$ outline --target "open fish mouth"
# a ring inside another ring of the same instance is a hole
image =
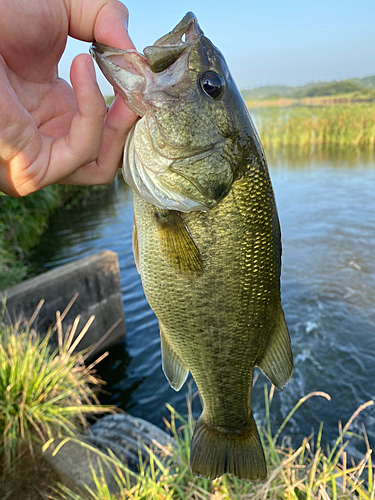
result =
[[[153,46],[149,46],[144,49],[144,54],[148,64],[152,71],[156,73],[163,71],[172,65],[185,50],[188,47],[195,44],[199,40],[199,36],[203,33],[198,24],[197,19],[192,12],[188,12],[177,26],[170,32],[157,40]]]
[[[170,67],[188,47],[196,44],[203,32],[200,28],[196,17],[192,12],[188,12],[181,21],[172,31],[158,39],[152,46],[147,46],[144,50],[144,55],[138,53],[135,49],[123,50],[107,46],[97,42],[93,43],[89,50],[92,56],[101,68],[105,59],[118,57],[127,54],[132,55],[138,54],[148,66],[153,73],[159,73]],[[118,66],[129,71],[133,70],[136,73],[142,74],[144,67],[141,60],[138,61],[139,65],[130,66],[116,59]]]
[[[160,38],[151,46],[147,46],[144,50],[144,54],[141,54],[134,49],[123,50],[107,46],[97,42],[93,43],[89,50],[92,56],[110,83],[125,99],[130,108],[140,116],[144,116],[147,110],[144,101],[149,89],[156,89],[160,91],[178,81],[186,68],[186,60],[180,57],[186,51],[197,43],[203,33],[198,24],[197,18],[192,12],[188,12],[181,21],[172,31]],[[177,63],[168,75],[168,83],[157,75]]]
[[[125,143],[123,170],[124,179],[142,198],[160,208],[176,210],[184,212],[207,210],[216,205],[221,197],[227,193],[233,180],[230,166],[224,180],[219,178],[220,189],[214,189],[215,178],[211,183],[207,175],[199,175],[199,180],[195,179],[196,173],[191,165],[198,164],[197,169],[204,169],[204,158],[214,155],[220,160],[220,151],[227,139],[218,133],[215,137],[210,131],[202,134],[191,134],[188,123],[182,120],[178,120],[174,114],[177,105],[184,112],[183,102],[187,99],[186,104],[195,105],[194,118],[199,123],[201,110],[199,89],[194,93],[196,82],[196,72],[190,73],[190,55],[205,52],[201,42],[205,37],[193,12],[188,12],[172,31],[161,37],[151,46],[147,46],[141,54],[134,49],[128,50],[115,49],[96,42],[90,47],[90,52],[108,81],[124,98],[128,106],[142,118],[134,126]]]

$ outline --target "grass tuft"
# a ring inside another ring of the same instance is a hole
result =
[[[360,413],[374,403],[370,401],[359,407],[343,428],[339,429],[339,435],[332,448],[323,449],[321,443],[323,426],[321,424],[317,437],[305,437],[297,449],[281,444],[287,442],[285,438],[279,443],[285,425],[294,413],[309,397],[322,397],[330,399],[326,393],[317,392],[307,395],[298,402],[278,431],[272,435],[269,416],[274,390],[273,385],[270,390],[265,386],[266,416],[260,428],[261,438],[265,447],[268,469],[268,479],[263,483],[253,483],[225,475],[213,481],[193,476],[189,467],[189,449],[195,423],[191,411],[192,398],[188,396],[188,418],[181,417],[171,406],[167,405],[171,413],[170,421],[165,421],[167,428],[175,440],[175,446],[161,449],[165,458],[160,459],[160,449],[157,453],[148,449],[148,464],[141,462],[139,474],[135,474],[113,454],[109,457],[99,452],[97,457],[111,469],[119,488],[116,494],[110,491],[103,474],[94,474],[96,489],[87,489],[87,496],[83,497],[64,486],[59,485],[58,494],[66,500],[82,500],[86,497],[90,500],[170,500],[174,499],[199,500],[262,500],[269,499],[308,500],[312,499],[323,500],[347,500],[352,499],[373,500],[375,496],[374,469],[371,460],[371,449],[365,433],[363,438],[367,446],[367,452],[361,461],[356,464],[349,459],[345,450],[350,436],[350,426]],[[94,451],[89,445],[83,445]]]
[[[77,431],[87,427],[87,414],[112,411],[112,407],[99,406],[95,393],[103,382],[95,376],[92,365],[86,368],[83,353],[73,353],[76,342],[72,342],[79,323],[79,317],[74,323],[72,327],[63,334],[61,315],[56,313],[56,326],[43,338],[30,328],[33,318],[27,323],[23,321],[13,327],[0,323],[0,458],[6,469],[14,465],[21,450],[26,444],[33,455],[35,443],[42,443],[49,439],[62,435],[72,436]],[[54,350],[50,350],[49,341],[52,335],[58,335],[58,347]],[[89,325],[85,325],[78,336],[83,337]]]

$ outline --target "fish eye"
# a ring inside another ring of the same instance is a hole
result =
[[[200,84],[202,89],[207,95],[216,100],[220,98],[224,91],[225,85],[224,81],[221,76],[214,72],[208,71],[203,74],[200,78]]]

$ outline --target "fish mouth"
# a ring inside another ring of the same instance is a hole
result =
[[[151,46],[146,47],[143,54],[138,53],[135,49],[123,50],[107,46],[95,41],[89,49],[90,53],[107,79],[112,85],[125,99],[130,108],[141,117],[145,115],[147,108],[146,102],[149,89],[163,91],[166,86],[173,84],[173,78],[178,81],[187,69],[185,54],[187,58],[190,49],[198,43],[203,32],[200,28],[196,17],[192,12],[188,12],[172,31],[160,38]],[[164,79],[158,77],[163,75],[163,71],[170,71],[168,78],[169,84],[164,83]]]
[[[123,176],[126,182],[145,200],[160,208],[176,210],[183,212],[209,210],[213,204],[203,192],[199,184],[182,172],[184,162],[193,159],[198,161],[222,146],[222,142],[197,146],[172,143],[160,129],[154,115],[153,106],[163,107],[164,103],[162,96],[172,96],[171,103],[175,95],[169,93],[169,89],[181,84],[190,85],[189,72],[189,59],[191,51],[200,43],[203,33],[193,12],[188,12],[172,31],[161,37],[151,46],[145,47],[142,55],[134,49],[124,50],[111,47],[95,42],[90,48],[90,52],[106,78],[123,97],[130,108],[141,117],[147,115],[144,121],[137,122],[127,137],[124,150]],[[135,131],[141,135],[141,122],[148,132],[136,143],[142,145],[135,149],[134,144]],[[175,181],[176,177],[182,178],[183,188],[179,188]]]
[[[138,55],[153,73],[158,73],[164,71],[172,65],[186,49],[196,44],[203,32],[199,26],[196,16],[192,12],[188,12],[173,30],[160,38],[151,46],[145,47],[144,54],[139,54],[135,49],[123,50],[112,47],[96,42],[92,44],[89,50],[90,53],[108,78],[107,74],[104,70],[103,63],[105,59],[114,58],[120,59],[116,56],[130,56]],[[133,67],[134,72],[140,74],[144,73],[139,65]],[[129,71],[130,68],[117,60],[118,66]],[[141,59],[137,62],[141,63]]]
[[[198,24],[197,18],[193,12],[188,12],[181,21],[177,24],[175,28],[167,34],[158,39],[154,44],[154,46],[163,46],[172,45],[170,46],[182,45],[185,43],[191,43],[195,41],[199,38],[199,35],[203,33]],[[182,38],[185,34],[185,41],[182,40]]]
[[[200,28],[196,17],[192,12],[188,12],[176,27],[172,31],[160,38],[151,46],[146,47],[144,50],[145,57],[149,66],[154,73],[158,73],[163,71],[172,65],[188,47],[196,44],[203,32]]]

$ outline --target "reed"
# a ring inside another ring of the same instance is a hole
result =
[[[357,104],[353,105],[343,105],[323,107],[309,107],[305,106],[284,108],[268,108],[254,111],[258,130],[263,146],[267,149],[277,149],[290,146],[297,147],[304,147],[308,146],[317,147],[332,146],[366,148],[375,148],[375,106],[368,104]]]
[[[171,415],[170,420],[165,424],[175,440],[175,447],[163,448],[164,460],[160,460],[152,450],[148,449],[149,458],[147,463],[141,463],[139,474],[134,473],[112,454],[110,457],[98,452],[98,460],[103,462],[111,469],[120,491],[114,495],[109,490],[103,474],[93,474],[96,485],[96,489],[87,489],[87,494],[83,496],[61,485],[55,493],[67,500],[126,500],[173,500],[246,500],[284,499],[293,500],[339,500],[373,500],[375,495],[374,469],[371,459],[371,449],[365,433],[363,437],[367,446],[367,451],[360,463],[354,463],[348,456],[345,450],[350,436],[350,427],[355,418],[373,402],[366,403],[359,407],[339,433],[336,441],[332,447],[323,447],[322,442],[323,425],[321,425],[317,437],[311,436],[304,438],[297,449],[284,444],[288,440],[281,438],[286,424],[302,404],[311,397],[322,397],[330,399],[327,394],[320,392],[311,393],[300,400],[274,435],[271,430],[269,411],[272,402],[274,387],[269,390],[265,385],[265,399],[266,411],[264,421],[260,428],[261,438],[265,448],[268,465],[268,479],[263,483],[253,483],[225,475],[213,481],[193,476],[189,467],[189,448],[195,423],[192,415],[191,406],[192,398],[188,396],[188,417],[184,418],[168,405]]]

